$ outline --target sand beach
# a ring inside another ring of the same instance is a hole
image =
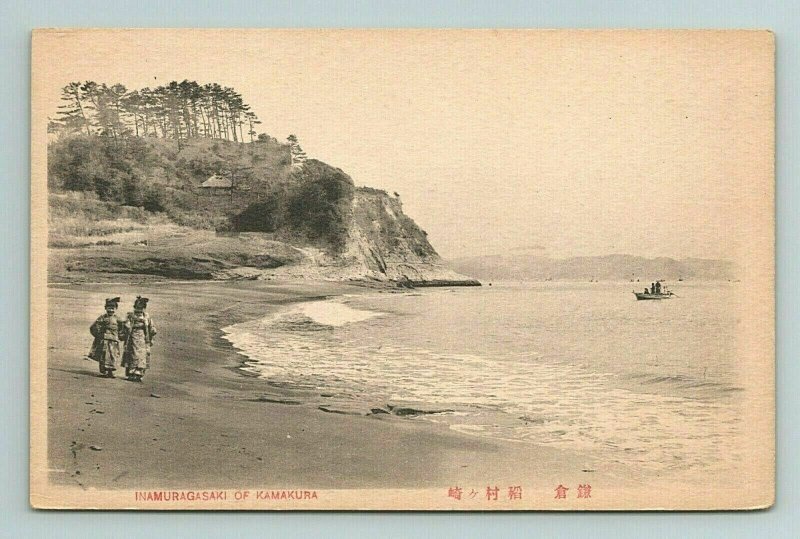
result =
[[[289,303],[355,293],[390,293],[342,283],[249,281],[121,284],[108,283],[51,285],[48,290],[48,459],[50,484],[95,489],[197,488],[281,488],[354,489],[386,487],[429,488],[463,484],[513,484],[534,478],[543,492],[570,478],[590,478],[598,486],[611,480],[590,456],[526,443],[499,441],[454,432],[443,426],[384,414],[364,416],[330,413],[303,402],[302,397],[239,371],[243,358],[222,336],[221,327],[262,316]],[[158,328],[151,367],[142,383],[98,377],[96,364],[84,357],[91,341],[87,326],[102,309],[103,297],[122,295],[122,314],[138,293],[151,297],[149,310]],[[620,470],[615,471],[614,485],[620,485]]]

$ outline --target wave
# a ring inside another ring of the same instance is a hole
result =
[[[729,384],[718,382],[709,381],[705,379],[691,376],[678,374],[674,375],[652,375],[648,373],[633,374],[629,377],[637,380],[643,385],[664,385],[680,389],[707,390],[713,392],[728,393],[733,392],[744,391],[744,388]]]
[[[355,309],[346,304],[333,300],[327,300],[325,301],[318,301],[301,304],[299,307],[300,313],[315,323],[320,325],[332,327],[338,327],[367,320],[384,314],[379,312]]]
[[[627,369],[614,369],[616,363],[592,361],[606,357],[578,344],[608,338],[607,327],[592,316],[574,317],[576,327],[549,329],[550,317],[538,297],[481,296],[479,303],[475,294],[425,294],[418,296],[362,296],[295,304],[266,317],[224,328],[226,338],[248,358],[241,369],[255,375],[271,386],[303,392],[292,398],[330,414],[387,415],[446,424],[450,428],[467,434],[610,453],[643,469],[690,468],[723,465],[718,456],[719,440],[736,438],[740,432],[733,399],[724,398],[741,389],[725,378],[725,364],[697,377],[684,374],[706,361],[705,356],[687,354],[679,345],[669,349],[659,363],[630,348],[631,340],[611,340],[608,348]],[[503,345],[492,348],[485,345],[492,337]],[[661,372],[641,373],[647,364]],[[582,313],[592,313],[578,297]],[[619,317],[621,328],[634,323]],[[512,347],[501,341],[509,339],[522,346]],[[671,374],[667,363],[684,372]],[[265,402],[276,400],[269,394],[258,399]],[[560,305],[566,296],[552,299]],[[537,309],[521,309],[535,304]]]

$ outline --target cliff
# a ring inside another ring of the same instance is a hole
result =
[[[476,280],[466,277],[446,267],[428,240],[427,235],[413,220],[404,214],[400,200],[382,191],[362,187],[357,189],[353,198],[346,243],[342,253],[333,260],[333,267],[342,266],[352,277],[365,277],[380,280],[389,280],[416,286],[447,285],[455,284],[466,285],[480,285]]]
[[[269,279],[275,277],[333,280],[363,280],[394,283],[403,286],[476,286],[481,284],[446,267],[419,227],[403,213],[398,200],[383,193],[365,189],[357,189],[346,217],[346,233],[344,245],[336,252],[307,241],[278,239],[281,234],[257,232],[218,232],[179,226],[162,220],[152,219],[139,223],[129,218],[115,219],[112,224],[101,222],[95,227],[102,233],[72,238],[73,243],[49,249],[49,280],[58,282],[79,280],[102,281],[146,276],[180,279]]]
[[[394,282],[402,286],[471,285],[481,284],[446,267],[421,229],[403,211],[399,198],[375,189],[356,186],[344,171],[313,159],[298,167],[286,162],[287,148],[274,142],[248,144],[189,140],[177,148],[162,140],[136,140],[118,148],[99,137],[80,136],[62,140],[51,146],[49,158],[49,275],[51,281],[97,280],[101,281],[125,278],[225,279],[267,279],[278,276],[316,279]],[[236,188],[220,193],[208,193],[199,185],[211,174],[226,174],[235,178]]]
[[[417,287],[432,286],[479,286],[481,282],[456,272],[446,266],[428,240],[427,235],[413,220],[404,214],[400,200],[381,191],[365,187],[355,188],[343,222],[344,239],[337,249],[326,248],[318,242],[296,243],[293,247],[294,259],[267,270],[262,269],[256,278],[268,278],[274,276],[334,280],[364,280],[396,283],[401,286]],[[248,237],[251,252],[255,250],[253,243],[260,234],[233,234],[239,242]],[[225,272],[241,273],[243,268],[233,270],[229,268]],[[268,250],[276,249],[273,243]],[[217,276],[224,275],[218,271]]]

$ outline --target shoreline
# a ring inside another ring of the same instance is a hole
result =
[[[50,331],[48,337],[48,441],[49,479],[53,484],[102,489],[266,487],[355,488],[419,488],[466,484],[485,486],[487,480],[550,489],[568,479],[619,488],[627,470],[600,464],[590,455],[524,443],[485,438],[453,431],[445,426],[384,415],[348,415],[325,412],[304,402],[301,391],[273,386],[241,369],[247,358],[222,336],[225,326],[265,316],[278,307],[305,301],[328,299],[347,293],[364,293],[368,287],[336,282],[284,281],[280,280],[126,284],[90,283],[48,286]],[[152,367],[141,384],[98,377],[95,363],[82,359],[90,342],[88,326],[102,310],[102,297],[122,294],[121,314],[137,293],[151,297],[149,310],[159,333],[154,342]]]

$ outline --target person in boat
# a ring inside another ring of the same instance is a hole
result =
[[[648,288],[645,288],[644,290],[644,294],[648,294],[650,293]]]
[[[125,345],[122,364],[125,368],[126,376],[130,381],[141,381],[150,364],[151,348],[153,339],[157,332],[152,320],[146,310],[149,299],[137,296],[134,305],[134,311],[128,313],[124,324],[125,328]]]
[[[657,281],[655,284],[655,294],[661,294],[661,285],[660,281]]]
[[[90,327],[90,332],[94,338],[88,357],[99,363],[99,371],[102,376],[113,378],[115,370],[120,358],[119,335],[124,330],[123,323],[116,315],[120,297],[105,299],[105,314],[98,317]]]

